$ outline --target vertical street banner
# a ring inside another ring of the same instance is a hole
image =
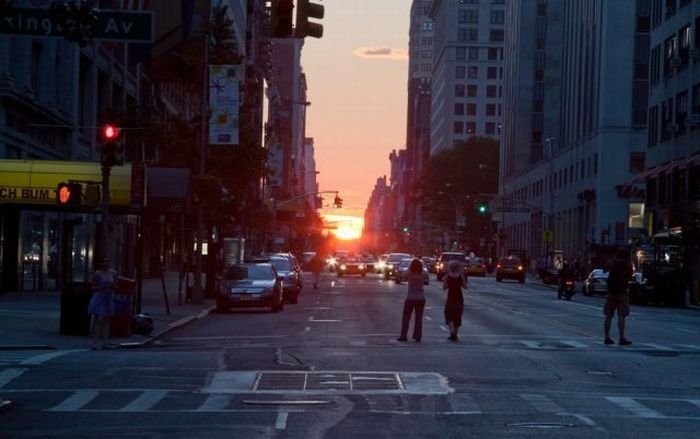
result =
[[[209,143],[213,145],[237,145],[239,141],[239,110],[240,98],[239,87],[244,78],[244,65],[209,65],[209,105],[210,109],[209,132]]]

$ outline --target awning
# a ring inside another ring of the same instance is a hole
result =
[[[618,193],[620,196],[627,197],[631,196],[634,191],[634,188],[636,184],[645,182],[648,179],[656,178],[662,173],[670,172],[674,169],[683,170],[700,163],[700,153],[694,153],[694,154],[675,160],[670,161],[642,171],[634,176],[622,185],[618,186]]]
[[[0,160],[0,204],[27,205],[50,207],[56,207],[56,191],[58,183],[73,181],[86,185],[90,182],[100,184],[102,179],[100,163],[92,162],[61,161],[17,160]],[[128,208],[130,204],[131,192],[131,164],[113,167],[110,176],[110,206]]]

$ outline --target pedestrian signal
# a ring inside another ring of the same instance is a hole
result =
[[[62,183],[57,184],[56,196],[56,200],[59,205],[70,206],[78,206],[81,204],[82,192],[82,186],[77,183]]]

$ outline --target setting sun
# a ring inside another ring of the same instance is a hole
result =
[[[324,216],[325,222],[329,227],[331,233],[341,240],[355,240],[361,238],[364,219],[352,216],[328,214]]]

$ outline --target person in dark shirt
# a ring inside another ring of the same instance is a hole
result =
[[[455,260],[449,262],[447,277],[446,275],[443,282],[443,290],[447,290],[447,297],[444,310],[445,322],[449,326],[450,332],[449,341],[458,341],[458,331],[462,323],[462,319],[464,299],[462,290],[467,287],[467,278],[462,265],[459,261]]]
[[[559,279],[558,298],[560,299],[564,291],[564,286],[566,281],[569,280],[573,281],[575,278],[574,273],[568,260],[564,260],[563,266],[559,273]]]
[[[633,268],[630,262],[630,254],[628,249],[624,248],[619,248],[614,259],[608,265],[607,297],[604,307],[604,344],[614,344],[614,340],[610,336],[610,332],[612,319],[616,312],[618,317],[619,345],[628,345],[632,343],[625,336],[625,319],[630,314],[628,287],[628,283],[633,273]]]

